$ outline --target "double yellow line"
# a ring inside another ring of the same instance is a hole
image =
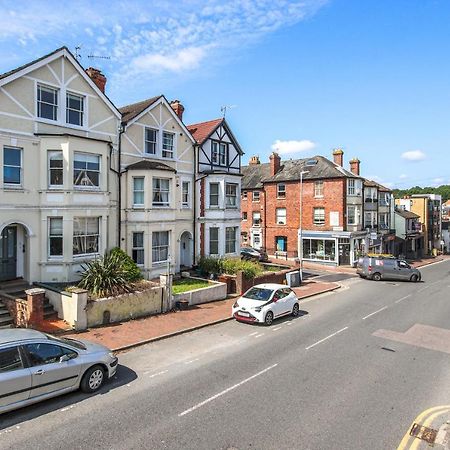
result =
[[[417,450],[421,442],[423,441],[409,434],[412,427],[415,423],[427,427],[429,427],[436,418],[437,417],[450,411],[450,405],[443,405],[427,409],[418,415],[408,429],[402,440],[396,450]]]

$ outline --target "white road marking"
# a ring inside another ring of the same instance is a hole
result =
[[[239,387],[257,377],[263,374],[276,367],[279,364],[274,364],[267,368],[236,384],[224,390],[186,410],[177,415],[180,417],[192,412],[199,408],[216,399]]]
[[[410,295],[412,294],[409,294],[395,301],[395,303],[399,303],[404,300],[412,296]]]
[[[272,330],[273,331],[277,331],[281,329],[283,327],[277,327]]]
[[[364,320],[384,310],[388,308],[389,307],[385,306],[383,307],[378,310],[373,312],[362,318],[362,320]]]
[[[255,338],[258,338],[264,335],[263,333],[261,334],[259,334],[255,335]]]
[[[190,364],[194,362],[199,360],[201,358],[195,358],[195,359],[188,361],[185,362],[185,364]]]
[[[319,344],[344,331],[348,329],[348,327],[344,327],[336,332],[320,340],[313,344],[308,347],[304,348],[307,350],[308,350]]]
[[[289,325],[287,326],[292,325],[292,322],[290,321],[285,324]]]
[[[420,289],[419,288],[417,292],[421,292],[429,288],[431,286],[429,285],[428,285]]]
[[[6,429],[2,431],[0,431],[0,435],[7,433],[9,433],[15,430],[21,429],[20,428],[20,426],[18,425],[14,428]]]
[[[253,336],[257,334],[258,334],[258,332],[254,332],[250,334],[249,335],[249,336]]]
[[[71,405],[68,407],[63,408],[59,411],[61,412],[65,412],[69,410],[70,409],[74,408],[75,405]]]
[[[151,378],[162,375],[168,372],[168,370],[166,370],[156,373],[153,374],[148,377]]]

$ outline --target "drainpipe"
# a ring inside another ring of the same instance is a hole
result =
[[[122,135],[125,131],[125,126],[121,123],[119,131],[118,154],[118,247],[121,248],[121,240],[122,236],[121,229],[121,210],[122,200],[121,177],[122,173],[121,168],[121,140]]]
[[[196,196],[197,198],[196,192],[196,188],[197,160],[197,156],[198,145],[194,143],[194,172],[193,195],[193,247],[193,264],[195,267],[196,263],[196,223],[197,205]]]

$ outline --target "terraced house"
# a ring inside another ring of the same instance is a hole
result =
[[[384,229],[391,223],[390,216],[382,215],[390,212],[392,208],[391,203],[383,203],[383,209],[378,209],[379,189],[365,191],[364,185],[365,179],[359,175],[360,161],[356,158],[351,160],[349,170],[343,169],[343,151],[338,149],[333,152],[333,161],[319,155],[304,159],[282,161],[279,155],[275,153],[271,154],[269,163],[261,164],[258,157],[252,157],[249,165],[242,168],[243,175],[241,208],[242,212],[242,233],[241,240],[243,245],[250,245],[256,248],[265,247],[269,254],[282,258],[297,258],[302,255],[304,260],[333,265],[353,265],[359,255],[370,251],[382,251],[381,233],[378,232],[378,220],[382,217]],[[370,202],[370,208],[366,208],[365,200],[369,198],[375,200]]]
[[[177,272],[184,267],[191,267],[194,260],[194,190],[194,140],[182,121],[183,107],[178,100],[170,103],[162,95],[120,108],[122,116],[121,157],[121,245],[141,268],[145,276],[151,279],[168,270]]]
[[[106,78],[98,71],[92,68],[84,70],[67,48],[63,47],[39,59],[0,76],[0,281],[21,277],[28,281],[66,281],[75,279],[81,263],[90,260],[116,244],[117,236],[118,167],[117,163],[118,137],[121,115],[104,93]]]

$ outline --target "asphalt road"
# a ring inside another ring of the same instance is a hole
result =
[[[87,448],[110,449],[285,449],[391,450],[396,448],[413,419],[422,411],[433,406],[450,403],[450,342],[443,333],[450,328],[450,261],[422,268],[423,283],[373,282],[354,278],[345,281],[344,289],[302,302],[302,317],[279,321],[269,328],[232,322],[228,322],[141,347],[120,355],[121,365],[116,379],[106,385],[100,393],[92,397],[75,393],[18,411],[0,416],[0,449],[70,449]]]

